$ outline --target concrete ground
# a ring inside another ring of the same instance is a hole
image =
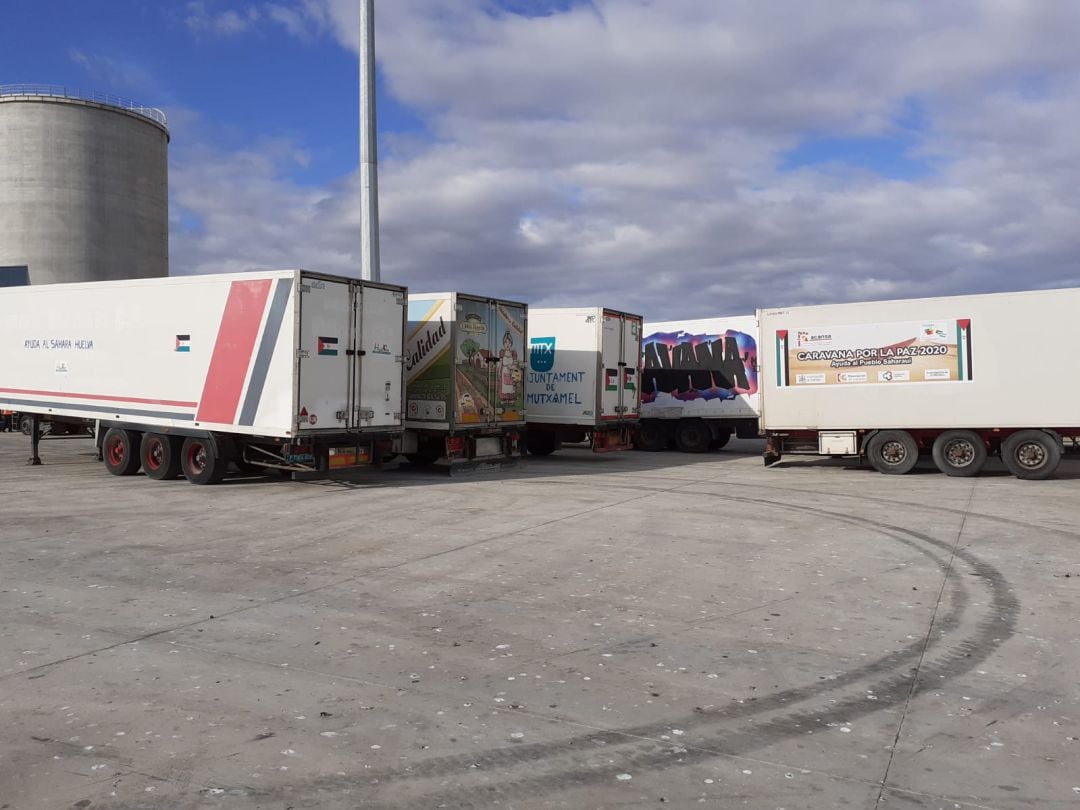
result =
[[[1067,461],[1056,481],[1022,482],[993,472],[969,481],[928,472],[896,478],[837,463],[800,461],[765,470],[751,445],[711,455],[564,452],[503,475],[450,479],[406,469],[385,471],[356,484],[235,478],[216,488],[111,477],[94,461],[87,439],[44,443],[45,467],[25,467],[26,438],[1,435],[0,463],[0,808],[322,808],[545,807],[960,808],[1080,808],[1080,462]]]

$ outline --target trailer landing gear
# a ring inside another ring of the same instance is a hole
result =
[[[33,414],[29,417],[30,425],[30,429],[32,456],[27,463],[31,466],[40,466],[42,462],[39,455],[39,447],[41,435],[41,429],[40,418],[38,414]]]
[[[774,436],[767,437],[763,458],[764,462],[764,466],[768,467],[780,461],[782,457],[779,444]]]

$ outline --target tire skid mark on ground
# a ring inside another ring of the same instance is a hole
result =
[[[775,744],[833,724],[852,721],[905,703],[912,688],[912,663],[926,650],[919,682],[939,685],[974,669],[1015,633],[1020,606],[1003,574],[968,550],[956,549],[955,556],[990,594],[972,635],[951,641],[948,636],[961,628],[970,601],[963,577],[948,581],[949,609],[935,624],[935,634],[830,680],[782,691],[760,699],[699,712],[659,723],[612,730],[597,730],[555,742],[503,747],[486,751],[428,759],[406,767],[367,772],[361,776],[321,778],[293,788],[311,792],[366,788],[365,806],[379,806],[378,794],[398,783],[420,788],[422,797],[411,798],[428,806],[442,805],[460,807],[487,805],[494,801],[536,797],[558,791],[610,782],[614,769],[640,773],[702,763],[718,757],[742,757]],[[865,528],[919,551],[945,570],[946,558],[931,549],[953,554],[952,545],[917,531],[842,513],[769,500],[712,495],[719,499],[804,512]],[[717,727],[707,737],[695,736],[692,744],[675,745],[657,738],[675,728],[703,730],[780,711],[784,713],[755,722],[751,728],[728,730]],[[792,705],[825,699],[828,694],[861,683],[860,692],[830,702],[790,711]],[[464,779],[479,773],[481,778],[498,771],[498,781],[446,787],[446,779]],[[547,773],[509,777],[508,769],[526,767],[534,771],[542,764]],[[531,718],[567,725],[565,719],[526,712]],[[426,791],[419,781],[440,779]],[[872,692],[878,700],[867,700],[866,693]]]

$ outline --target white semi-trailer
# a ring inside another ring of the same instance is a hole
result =
[[[409,294],[408,301],[408,329],[405,354],[406,378],[406,429],[400,449],[415,464],[434,464],[449,470],[506,463],[520,457],[525,423],[525,352],[528,309],[524,303],[450,292]]]
[[[642,317],[604,308],[579,308],[531,309],[529,315],[529,363],[525,386],[528,429],[527,446],[531,454],[547,455],[558,449],[563,442],[588,443],[595,452],[629,449],[632,445],[632,434],[640,413],[639,365],[641,353]]]
[[[1056,290],[759,310],[762,353],[762,425],[767,438],[766,464],[790,454],[864,457],[881,473],[902,474],[912,470],[921,454],[930,454],[940,471],[953,476],[975,476],[990,455],[999,455],[1010,472],[1023,479],[1044,479],[1053,474],[1060,460],[1065,439],[1080,437],[1080,391],[1075,380],[1076,348],[1080,343],[1080,289]]]
[[[378,461],[403,432],[403,345],[407,297],[405,288],[295,270],[37,286],[0,290],[0,407],[51,419],[82,419],[98,423],[98,442],[106,468],[115,475],[131,475],[141,469],[154,480],[183,476],[198,485],[220,481],[230,460],[241,467],[313,473]]]
[[[734,316],[694,320],[648,323],[644,326],[642,373],[642,408],[635,443],[638,450],[664,450],[671,445],[684,452],[702,452],[723,447],[734,433],[744,439],[758,436],[758,401],[759,397],[757,323],[755,316]]]

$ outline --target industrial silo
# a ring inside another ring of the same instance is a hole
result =
[[[0,267],[27,268],[30,284],[167,276],[168,272],[167,124],[163,112],[118,98],[34,85],[0,85]]]

